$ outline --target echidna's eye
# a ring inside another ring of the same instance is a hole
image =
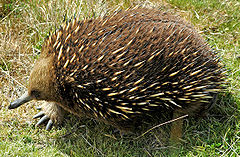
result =
[[[37,90],[32,90],[31,92],[31,96],[32,96],[37,99],[40,97],[40,92]]]

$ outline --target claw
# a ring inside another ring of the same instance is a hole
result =
[[[33,120],[34,119],[44,116],[44,112],[40,111],[40,112],[33,116]]]
[[[53,125],[53,121],[50,119],[48,122],[47,127],[46,125],[46,130],[50,130]]]
[[[43,123],[48,120],[49,120],[49,117],[46,115],[44,116],[40,119],[36,125],[37,126],[41,125]]]

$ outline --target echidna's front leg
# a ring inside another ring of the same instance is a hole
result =
[[[53,102],[44,102],[41,107],[37,108],[42,110],[32,118],[36,118],[43,117],[38,121],[39,122],[35,125],[38,126],[47,121],[49,121],[48,122],[46,126],[46,130],[49,130],[52,126],[54,124],[60,124],[63,120],[65,114],[65,110],[62,109],[57,103]]]

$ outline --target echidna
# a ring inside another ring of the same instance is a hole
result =
[[[38,124],[50,119],[46,129],[54,123],[60,122],[63,118],[64,111],[69,112],[81,117],[89,117],[104,121],[121,130],[126,130],[136,123],[151,115],[163,116],[165,111],[178,111],[182,113],[192,115],[206,109],[209,105],[215,94],[219,92],[222,88],[221,84],[224,80],[224,68],[219,62],[218,56],[208,45],[192,26],[179,18],[155,9],[138,8],[121,11],[116,11],[110,16],[101,17],[81,20],[75,18],[67,22],[54,33],[47,37],[42,47],[41,54],[32,71],[27,92],[20,98],[11,103],[9,109],[15,108],[33,99],[48,101],[43,106],[43,111],[34,117],[39,117],[45,115]]]

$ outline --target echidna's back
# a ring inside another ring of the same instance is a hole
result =
[[[221,68],[215,56],[203,40],[191,26],[178,18],[156,10],[140,9],[134,10],[122,11],[106,17],[81,21],[75,19],[61,28],[46,41],[46,47],[50,47],[48,52],[55,55],[55,60],[54,64],[56,71],[56,78],[59,90],[63,98],[68,100],[71,105],[67,107],[77,113],[83,113],[88,116],[103,119],[112,123],[122,120],[130,120],[139,115],[171,109],[198,110],[207,105],[212,97],[212,94],[219,90],[219,85],[222,80],[222,73]]]

